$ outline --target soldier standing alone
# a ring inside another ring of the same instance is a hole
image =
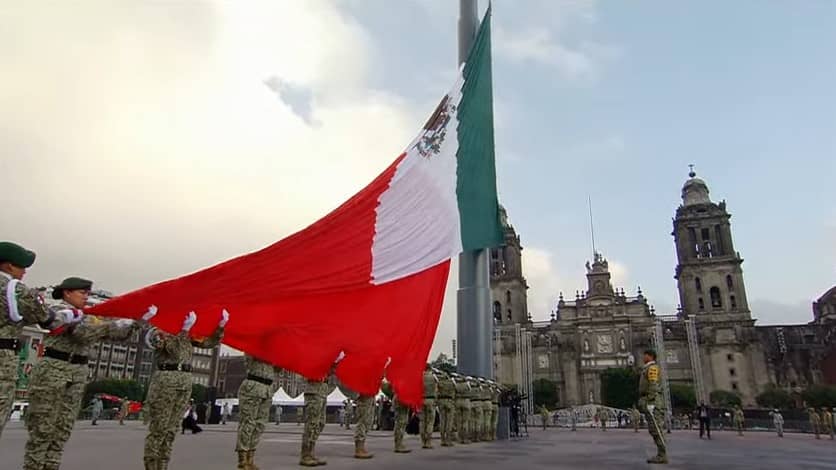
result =
[[[145,335],[145,342],[148,347],[155,350],[157,369],[152,375],[147,396],[149,431],[145,439],[144,454],[145,470],[167,470],[177,428],[190,397],[193,378],[191,374],[193,347],[214,348],[220,343],[229,315],[224,309],[219,323],[212,336],[202,340],[189,338],[189,331],[197,320],[196,312],[191,312],[186,315],[180,332],[176,336],[152,327]],[[142,318],[147,321],[157,314],[157,308],[152,305]]]
[[[775,426],[778,437],[783,437],[783,430],[784,418],[780,412],[777,408],[772,411],[773,423]]]
[[[834,440],[834,436],[833,417],[831,413],[827,407],[821,407],[821,418],[822,426],[824,433],[829,434],[831,440]]]
[[[36,257],[35,253],[11,242],[0,242],[0,436],[13,407],[16,384],[18,377],[18,339],[25,325],[38,324],[47,329],[54,320],[54,314],[47,310],[40,295],[20,282],[23,278],[27,269],[33,265]]]
[[[644,365],[641,372],[639,384],[639,409],[643,412],[648,425],[648,429],[657,447],[657,455],[647,460],[648,463],[661,464],[668,463],[666,447],[660,424],[664,416],[664,411],[661,406],[660,389],[661,372],[659,367],[656,363],[656,353],[652,350],[646,350],[644,354]]]
[[[743,436],[743,432],[745,419],[744,414],[742,410],[738,404],[735,408],[734,413],[733,420],[739,436]]]
[[[424,396],[423,407],[421,411],[420,424],[420,433],[423,449],[432,449],[432,437],[435,420],[435,413],[436,397],[438,394],[438,379],[428,363],[423,374]]]
[[[106,321],[91,315],[85,315],[82,310],[86,304],[93,282],[72,276],[53,289],[52,297],[62,302],[52,308],[56,316],[73,317],[72,321],[52,330],[44,340],[45,346],[44,358],[40,360],[33,370],[28,392],[30,402],[26,423],[29,435],[25,448],[24,470],[57,470],[60,464],[64,446],[70,436],[80,409],[88,374],[88,349],[94,344],[103,340],[114,342],[127,341],[139,328],[139,324],[131,320]]]
[[[239,421],[237,435],[236,451],[238,455],[238,470],[259,470],[254,461],[254,455],[269,415],[273,395],[276,389],[276,376],[280,373],[280,369],[249,355],[245,356],[247,375],[238,390],[239,408]]]

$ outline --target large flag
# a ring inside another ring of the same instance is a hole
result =
[[[422,399],[422,373],[435,335],[452,257],[464,250],[475,250],[500,245],[502,238],[498,214],[494,154],[489,10],[451,92],[444,97],[415,140],[382,174],[341,206],[311,226],[264,249],[188,275],[126,294],[91,308],[89,313],[138,318],[153,304],[160,310],[153,323],[164,330],[176,332],[188,312],[195,311],[199,317],[192,334],[207,335],[216,327],[224,308],[230,312],[224,343],[312,379],[325,377],[339,355],[344,354],[335,373],[351,389],[366,394],[377,394],[384,373],[403,402],[418,406]]]

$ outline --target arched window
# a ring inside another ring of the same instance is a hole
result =
[[[701,278],[697,277],[695,279],[695,287],[697,291],[698,292],[702,292]]]
[[[729,290],[729,291],[733,291],[734,290],[734,286],[732,277],[731,275],[727,275],[726,277],[726,281],[727,287]]]
[[[712,308],[717,309],[722,308],[722,302],[720,294],[720,291],[718,287],[715,286],[710,288],[710,294],[711,304]]]
[[[507,312],[507,320],[510,321],[512,320],[512,313],[511,309],[508,309]]]
[[[737,307],[735,295],[731,294],[733,295],[730,295],[730,305],[732,309],[736,309]]]
[[[701,297],[699,298],[698,299],[698,306],[700,311],[704,311],[705,310],[705,306],[704,301],[702,297]]]
[[[506,292],[506,303],[510,304],[511,302],[511,292],[512,291],[508,290]]]
[[[498,322],[502,322],[502,307],[500,302],[496,300],[493,304],[493,315],[494,319]]]

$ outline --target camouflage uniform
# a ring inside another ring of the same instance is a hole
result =
[[[435,374],[431,369],[426,369],[423,374],[424,394],[424,398],[420,421],[420,432],[422,443],[422,448],[427,449],[432,449],[432,437],[435,421],[435,414],[436,398],[438,394],[438,379]]]
[[[542,423],[543,430],[546,430],[548,421],[549,414],[549,410],[544,406],[546,405],[542,405],[540,411],[540,412]]]
[[[481,398],[482,413],[481,430],[481,440],[486,441],[490,441],[490,425],[492,409],[491,400],[491,390],[489,384],[486,382],[481,385],[482,389]]]
[[[824,406],[821,410],[821,416],[822,430],[824,434],[829,434],[831,441],[834,437],[833,416],[829,410]]]
[[[442,374],[438,383],[438,395],[437,397],[440,416],[441,447],[448,447],[453,446],[454,435],[453,434],[455,407],[456,385],[452,378],[446,374]]]
[[[403,440],[407,424],[409,419],[410,409],[405,405],[401,404],[396,395],[394,402],[395,417],[394,428],[394,452],[399,453],[408,453],[412,451],[408,449],[403,445]]]
[[[126,341],[139,329],[140,323],[129,321],[106,321],[92,315],[84,315],[78,323],[57,329],[44,339],[45,355],[33,369],[28,391],[30,405],[28,410],[26,423],[29,435],[25,448],[24,470],[51,470],[59,468],[64,445],[69,438],[82,404],[82,399],[88,376],[88,349],[93,345],[104,340],[112,342]],[[73,309],[67,304],[62,302],[50,310]]]
[[[469,428],[471,441],[476,442],[481,441],[480,436],[482,416],[481,397],[482,390],[478,382],[473,379],[470,379],[471,385],[470,399],[471,403],[471,410]]]
[[[176,434],[176,430],[181,423],[183,411],[186,407],[192,390],[192,380],[191,367],[193,347],[213,348],[220,344],[224,329],[220,327],[215,330],[212,336],[203,340],[191,339],[186,331],[181,331],[176,336],[152,327],[145,336],[146,345],[156,350],[156,363],[158,368],[152,375],[146,400],[148,410],[149,432],[145,439],[144,458],[146,470],[167,470],[173,444]]]
[[[305,409],[305,420],[301,446],[301,454],[300,465],[305,466],[316,466],[325,465],[325,461],[317,458],[314,454],[315,445],[318,438],[324,427],[325,421],[326,398],[328,393],[329,386],[326,381],[320,381],[308,380],[304,393]]]
[[[456,407],[456,413],[457,431],[459,442],[463,444],[467,444],[471,443],[469,434],[470,430],[469,424],[471,411],[471,404],[470,400],[471,388],[466,379],[459,376],[456,380],[456,397],[455,401]]]
[[[18,339],[25,325],[40,323],[43,327],[52,322],[54,315],[45,308],[43,301],[36,291],[13,279],[4,272],[0,272],[0,435],[2,435],[3,428],[12,410],[16,385],[18,377]],[[16,314],[11,314],[8,302],[10,295],[16,300]],[[11,293],[8,285],[14,280]]]
[[[302,407],[296,407],[296,412],[297,426],[301,425],[304,421],[304,408]]]
[[[743,436],[744,422],[744,415],[742,410],[738,406],[734,412],[733,418],[734,424],[739,436]]]
[[[637,433],[639,432],[640,422],[640,416],[639,412],[636,408],[632,408],[630,412],[631,414],[631,421],[634,428],[634,432]]]
[[[237,435],[236,450],[239,458],[238,469],[245,470],[259,470],[253,462],[255,451],[268,419],[273,395],[277,388],[276,375],[280,374],[280,369],[248,355],[245,358],[247,369],[247,377],[242,383],[238,390],[239,408],[239,419]]]
[[[660,424],[664,418],[664,411],[660,394],[660,388],[661,372],[660,368],[655,361],[651,361],[645,364],[641,372],[639,384],[639,409],[643,412],[648,425],[648,430],[653,438],[657,448],[657,456],[647,461],[650,463],[658,463],[667,462],[666,447]]]
[[[816,439],[820,439],[821,425],[821,420],[819,415],[814,408],[809,408],[808,413],[812,431],[815,435]]]
[[[365,443],[367,434],[372,425],[374,418],[374,413],[375,397],[370,395],[360,395],[357,401],[357,421],[354,434],[355,444],[355,458],[362,459],[372,458],[374,456],[365,450]]]
[[[497,384],[492,384],[491,391],[491,416],[489,436],[491,441],[495,441],[497,437],[499,410],[499,405],[501,390]]]

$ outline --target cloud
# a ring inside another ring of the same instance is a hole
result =
[[[528,294],[528,308],[534,320],[543,320],[548,319],[551,312],[555,307],[558,300],[559,293],[567,284],[555,265],[552,254],[546,250],[534,247],[526,247],[523,251],[523,257],[522,262],[524,275],[530,287]]]
[[[749,302],[749,305],[752,317],[758,320],[758,325],[772,325],[776,324],[781,325],[805,323],[811,322],[813,318],[811,301],[779,302],[763,299],[754,299]]]

